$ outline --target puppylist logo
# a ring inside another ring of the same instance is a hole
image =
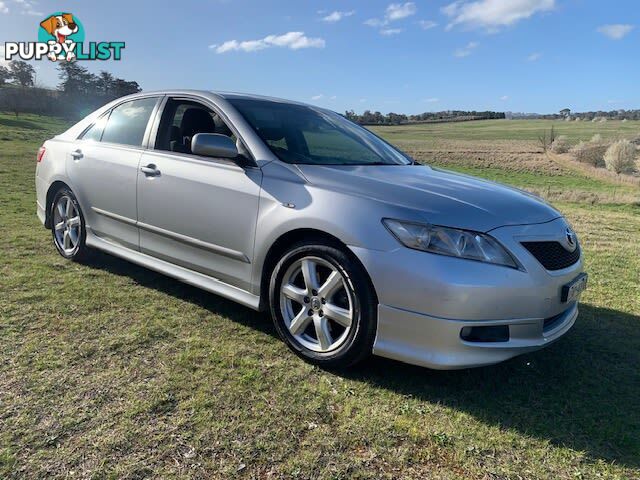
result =
[[[41,21],[39,25],[37,42],[5,42],[5,60],[9,61],[17,57],[23,60],[39,60],[46,57],[52,61],[99,60],[121,60],[122,51],[125,47],[125,42],[91,42],[85,43],[85,32],[81,20],[72,13],[56,12]]]

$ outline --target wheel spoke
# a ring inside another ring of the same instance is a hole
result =
[[[71,248],[71,241],[70,234],[68,230],[65,230],[63,236],[63,247],[66,251],[67,250]]]
[[[328,304],[323,305],[323,311],[325,316],[341,325],[346,328],[350,326],[352,322],[352,318],[351,311],[338,306],[333,304]]]
[[[70,227],[69,231],[69,235],[72,246],[73,247],[75,247],[78,241],[79,231],[78,233],[77,229],[71,229]]]
[[[329,298],[335,291],[338,287],[342,286],[342,282],[343,283],[341,274],[337,270],[333,270],[323,285],[319,289],[319,295],[324,298]]]
[[[304,299],[307,292],[303,289],[291,284],[287,284],[282,287],[282,293],[288,298],[304,306]]]
[[[55,229],[56,231],[60,231],[64,229],[65,227],[65,223],[66,222],[62,221],[55,225]]]
[[[80,224],[80,218],[79,216],[75,216],[75,217],[69,219],[68,221],[68,225],[71,227],[79,226]]]
[[[314,325],[317,338],[320,345],[321,350],[326,350],[330,347],[333,342],[331,335],[329,331],[329,325],[326,317],[319,317],[314,320]]]
[[[73,209],[74,209],[73,204],[70,198],[67,197],[66,200],[65,218],[67,219],[72,217]]]
[[[318,289],[317,270],[316,264],[312,260],[306,259],[302,261],[301,267],[304,279],[307,292]]]
[[[289,331],[294,335],[298,335],[302,334],[312,320],[312,317],[309,316],[306,308],[302,308],[302,309],[291,322],[289,326]]]

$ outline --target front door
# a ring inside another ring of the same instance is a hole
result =
[[[208,275],[248,291],[250,285],[254,238],[262,174],[259,168],[242,168],[229,160],[204,157],[191,154],[190,140],[196,133],[216,133],[228,135],[237,141],[231,130],[212,109],[197,101],[177,98],[168,100],[161,118],[154,149],[149,149],[142,154],[138,179],[138,226],[140,230],[140,247],[142,252]]]

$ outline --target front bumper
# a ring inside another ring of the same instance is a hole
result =
[[[559,218],[544,224],[502,227],[489,232],[514,254],[522,266],[520,270],[407,249],[401,246],[391,251],[375,251],[357,247],[350,247],[368,271],[378,296],[378,326],[374,349],[374,354],[436,369],[455,369],[493,364],[521,354],[542,348],[557,340],[573,326],[578,314],[577,302],[567,303],[561,301],[562,288],[583,271],[583,259],[563,270],[547,271],[520,243],[524,241],[560,240],[566,231],[566,220]],[[502,325],[508,326],[508,339],[504,341],[466,341],[461,335],[464,327],[493,327]]]
[[[561,337],[573,326],[578,314],[577,304],[575,303],[557,317],[551,317],[555,320],[548,328],[544,327],[545,319],[539,318],[486,321],[468,321],[444,319],[382,305],[378,306],[378,327],[374,351],[376,355],[435,369],[456,369],[494,364],[522,354],[546,347]],[[507,325],[509,330],[509,340],[504,342],[469,342],[461,338],[462,329],[466,327],[485,327]]]

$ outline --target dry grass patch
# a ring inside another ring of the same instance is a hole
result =
[[[617,174],[626,173],[633,173],[636,168],[636,159],[637,151],[635,146],[627,140],[621,140],[612,144],[605,153],[604,159],[607,170],[611,171]]]

